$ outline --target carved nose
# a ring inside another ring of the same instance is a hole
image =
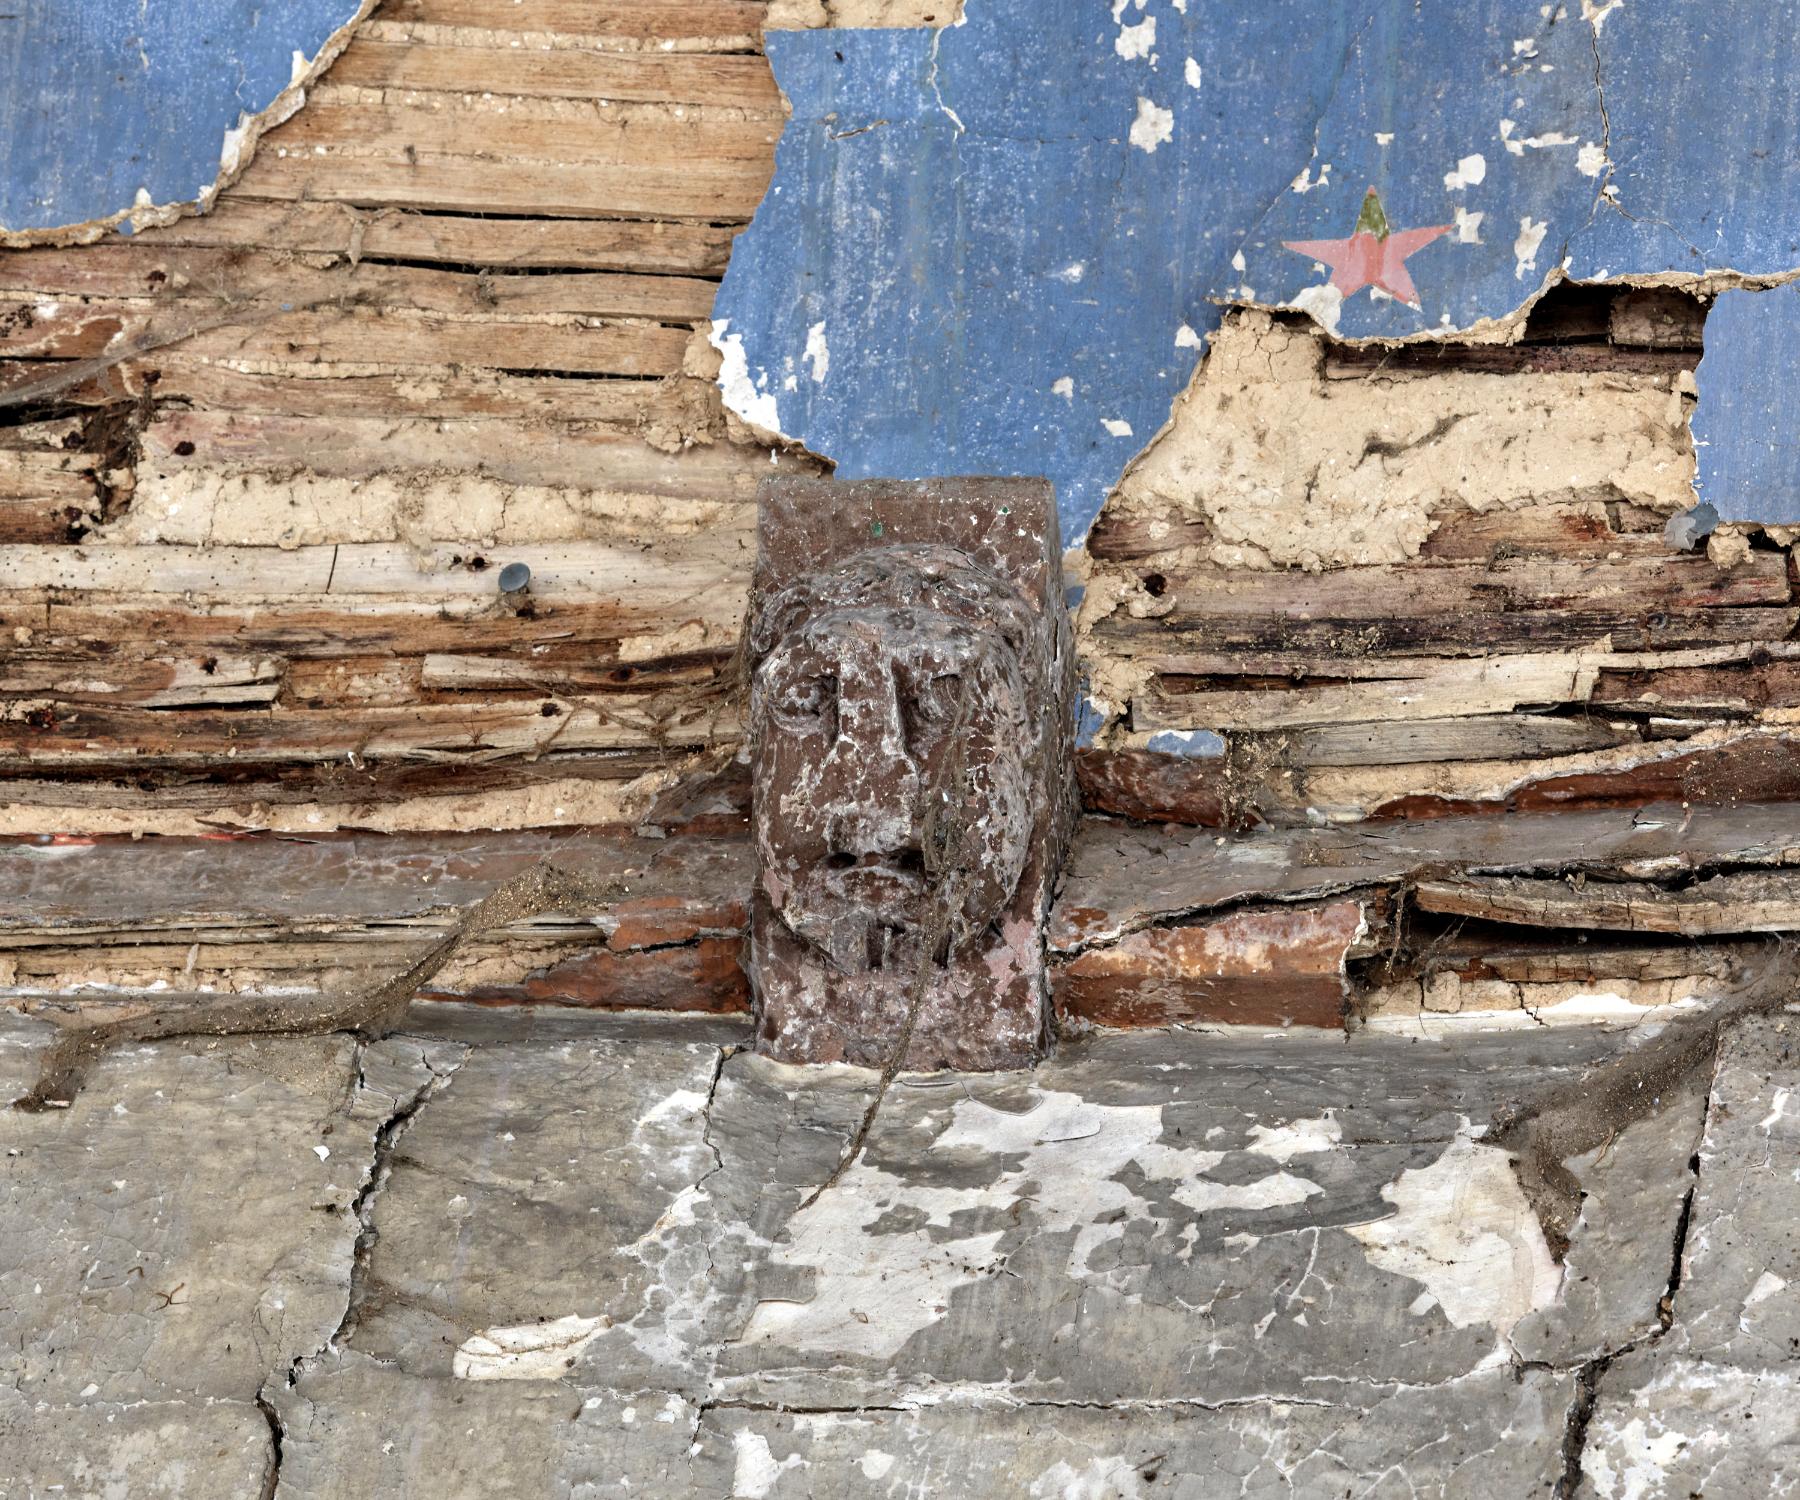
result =
[[[918,844],[919,775],[906,743],[897,689],[885,662],[876,668],[841,674],[837,738],[827,757],[820,788],[827,813],[827,836],[831,853],[856,856],[905,850]]]

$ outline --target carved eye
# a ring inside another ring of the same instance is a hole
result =
[[[903,686],[901,704],[905,730],[910,743],[917,746],[947,732],[955,721],[963,689],[963,677],[956,672],[928,676],[920,674],[911,677]]]
[[[834,733],[838,692],[837,677],[828,674],[789,677],[777,682],[770,693],[769,703],[774,718],[785,727],[800,732],[813,732],[823,725],[829,733]]]

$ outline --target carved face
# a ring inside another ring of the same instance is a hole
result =
[[[764,893],[785,925],[842,973],[914,969],[923,957],[933,875],[950,857],[959,873],[943,888],[963,896],[948,937],[952,949],[981,934],[1008,905],[1027,862],[1033,828],[1030,761],[1034,748],[1020,654],[998,623],[929,607],[932,577],[922,587],[881,590],[889,600],[853,587],[839,591],[845,603],[799,612],[758,662],[752,685],[754,821]],[[927,603],[892,603],[894,593]]]

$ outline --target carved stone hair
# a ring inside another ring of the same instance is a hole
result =
[[[858,555],[834,570],[806,575],[765,601],[751,625],[749,648],[752,661],[760,660],[803,620],[823,610],[906,605],[997,629],[1015,654],[1023,654],[1034,635],[1036,613],[1013,585],[999,578],[956,549],[936,544],[895,545]]]

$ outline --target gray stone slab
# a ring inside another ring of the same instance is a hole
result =
[[[1528,1315],[1513,1332],[1512,1345],[1519,1358],[1568,1366],[1592,1359],[1662,1331],[1662,1307],[1674,1268],[1675,1238],[1685,1197],[1698,1180],[1689,1166],[1700,1138],[1705,1104],[1704,1084],[1698,1084],[1660,1112],[1632,1124],[1610,1142],[1567,1163],[1586,1194],[1564,1263],[1562,1288],[1555,1306]]]
[[[1604,1375],[1581,1454],[1584,1494],[1605,1500],[1757,1500],[1800,1492],[1800,1390],[1794,1369],[1756,1371],[1675,1356],[1661,1349],[1623,1356]]]
[[[1754,1367],[1780,1365],[1800,1357],[1800,1122],[1800,1018],[1774,1017],[1742,1022],[1723,1038],[1700,1158],[1699,1183],[1687,1236],[1683,1277],[1675,1301],[1677,1342],[1685,1351],[1708,1360]]]
[[[12,1395],[0,1397],[0,1496],[7,1500],[244,1500],[262,1494],[274,1460],[272,1433],[264,1414],[250,1401],[202,1401],[125,1403],[96,1400],[69,1405],[41,1405]]]
[[[1227,1495],[1253,1500],[1338,1500],[1347,1495],[1386,1497],[1521,1497],[1549,1494],[1562,1467],[1561,1444],[1573,1380],[1534,1370],[1517,1379],[1510,1370],[1490,1372],[1427,1390],[1403,1392],[1360,1410],[1260,1402],[1216,1411],[1193,1407],[1095,1409],[962,1403],[919,1409],[783,1414],[727,1409],[711,1410],[702,1421],[694,1470],[704,1493],[782,1500],[829,1496],[836,1500],[921,1495],[965,1497],[969,1500],[1210,1500]]]
[[[460,1500],[467,1496],[567,1497],[571,1500],[634,1496],[658,1500],[729,1491],[693,1489],[688,1467],[698,1410],[677,1396],[641,1400],[605,1393],[585,1394],[553,1380],[472,1381],[420,1378],[349,1355],[340,1365],[305,1376],[274,1404],[283,1430],[280,1500],[366,1500],[370,1497],[414,1497],[418,1500]]]
[[[1568,1365],[1649,1331],[1665,1286],[1695,1123],[1643,1130],[1608,1162],[1588,1164],[1595,1254],[1577,1237],[1572,1302],[1503,1152],[1477,1141],[1468,1124],[1517,1091],[1622,1042],[1548,1032],[1483,1040],[1463,1053],[1372,1036],[1355,1042],[1172,1035],[1107,1039],[1067,1051],[1034,1074],[904,1080],[891,1092],[862,1161],[805,1210],[794,1186],[765,1185],[755,1211],[761,1237],[739,1290],[723,1257],[712,1295],[748,1311],[724,1336],[716,1371],[725,1396],[832,1408],[976,1389],[1013,1399],[1063,1402],[1305,1400],[1367,1405],[1398,1384],[1440,1384],[1513,1358],[1512,1333],[1525,1325],[1535,1356]],[[766,1183],[746,1151],[768,1130],[758,1102],[772,1090],[805,1094],[810,1075],[743,1056],[725,1070],[760,1087],[718,1099],[712,1129],[731,1185]],[[1630,1288],[1594,1285],[1620,1244],[1640,1238],[1652,1249],[1615,1267]]]
[[[693,1225],[720,1164],[706,1137],[706,1110],[721,1051],[714,1043],[615,1034],[475,1047],[454,1080],[396,1135],[388,1179],[373,1208],[374,1240],[350,1346],[420,1375],[537,1378],[576,1378],[600,1385],[703,1389],[706,1371],[702,1325],[709,1292],[708,1247]]]
[[[37,1115],[6,1112],[0,1171],[0,1308],[0,1381],[35,1403],[158,1401],[180,1396],[251,1400],[267,1375],[324,1344],[343,1313],[358,1226],[352,1206],[369,1173],[379,1126],[433,1080],[422,1044],[398,1038],[363,1050],[347,1038],[304,1040],[244,1038],[126,1048],[103,1061],[71,1108]],[[14,1098],[35,1074],[35,1056],[50,1029],[9,1017],[0,1028],[0,1092]]]

